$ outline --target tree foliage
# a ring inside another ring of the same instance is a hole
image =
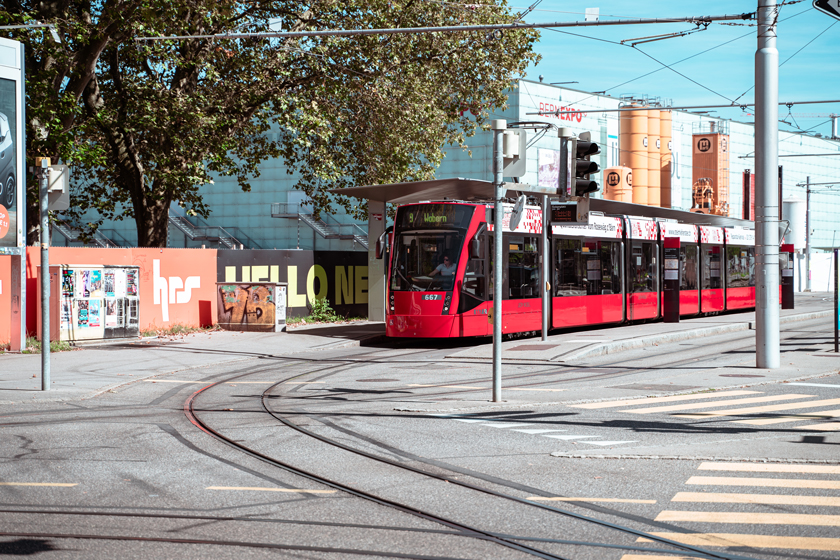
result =
[[[26,44],[28,156],[47,155],[71,165],[84,188],[73,191],[73,220],[95,212],[100,217],[87,225],[94,230],[102,219],[134,218],[140,246],[165,246],[169,204],[174,202],[206,218],[210,210],[201,199],[199,188],[211,182],[214,175],[235,176],[244,191],[266,158],[279,157],[301,178],[296,186],[307,193],[320,211],[328,207],[332,198],[326,189],[429,178],[442,158],[441,146],[462,143],[486,121],[490,109],[504,105],[507,91],[536,57],[532,50],[537,33],[529,30],[296,38],[212,38],[139,42],[140,37],[266,32],[279,25],[286,31],[444,26],[515,22],[506,3],[458,4],[433,0],[291,0],[240,2],[224,0],[4,0],[0,18],[5,25],[37,21],[57,24],[61,44],[39,29],[6,32]],[[344,206],[351,210],[359,203],[340,196]]]

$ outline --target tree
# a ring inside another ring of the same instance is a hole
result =
[[[536,57],[532,50],[536,31],[434,33],[291,39],[204,39],[139,42],[135,38],[268,31],[270,24],[286,30],[356,29],[504,23],[516,21],[505,4],[458,4],[428,0],[339,0],[234,2],[230,0],[52,0],[6,0],[0,17],[6,24],[36,21],[56,23],[63,42],[57,44],[42,30],[8,32],[26,43],[28,155],[47,155],[70,164],[85,187],[73,192],[75,209],[69,216],[78,222],[96,212],[86,227],[92,231],[106,218],[134,218],[140,246],[165,246],[170,203],[177,202],[190,212],[207,217],[210,210],[202,201],[198,187],[211,182],[213,173],[236,177],[244,191],[266,158],[279,157],[302,178],[296,186],[308,193],[319,211],[329,207],[328,188],[429,178],[442,157],[441,147],[448,143],[461,144],[486,121],[490,109],[504,105],[507,91]],[[270,129],[280,131],[279,141],[265,134]],[[340,201],[350,210],[357,204],[345,198]]]

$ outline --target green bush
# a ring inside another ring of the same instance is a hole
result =
[[[321,299],[315,299],[315,301],[310,304],[310,317],[313,321],[320,322],[332,322],[341,319],[331,307],[326,298]]]

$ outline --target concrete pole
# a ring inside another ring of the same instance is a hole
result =
[[[542,324],[542,341],[547,341],[549,328],[550,304],[551,300],[549,287],[550,277],[549,266],[552,253],[550,247],[550,237],[549,233],[551,228],[549,216],[550,208],[550,203],[548,195],[543,195],[542,200],[542,246],[543,248],[541,256],[542,271],[541,280]]]
[[[778,167],[778,51],[776,47],[776,21],[778,13],[776,0],[758,0],[757,16],[758,24],[755,60],[755,106],[756,202],[756,364],[758,368],[773,369],[780,368],[779,295]]]
[[[503,221],[504,213],[503,200],[504,196],[503,157],[503,136],[506,129],[506,121],[502,119],[492,121],[491,127],[493,131],[493,167],[495,202],[494,207],[494,250],[492,278],[493,278],[493,375],[492,402],[501,402],[501,357],[502,335],[503,253]]]
[[[386,322],[386,287],[385,260],[376,258],[376,244],[380,236],[384,233],[386,220],[385,211],[385,202],[380,201],[368,200],[368,321]]]
[[[810,246],[810,234],[811,230],[810,221],[810,196],[811,192],[810,185],[810,176],[806,176],[806,221],[805,225],[806,229],[805,268],[806,266],[806,284],[805,291],[810,293],[811,289]]]
[[[41,339],[42,391],[49,391],[51,373],[50,368],[50,303],[49,232],[49,215],[48,184],[49,162],[48,158],[43,158],[38,169],[40,209],[40,242],[41,264]]]

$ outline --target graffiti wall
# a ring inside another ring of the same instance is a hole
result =
[[[253,283],[251,284],[217,284],[217,293],[218,325],[227,330],[271,332],[276,331],[278,298],[276,294],[278,287],[272,283]]]
[[[292,317],[308,316],[310,304],[316,299],[325,298],[340,315],[367,317],[368,289],[367,252],[277,250],[219,250],[217,262],[217,281],[229,283],[287,282],[287,316]]]

